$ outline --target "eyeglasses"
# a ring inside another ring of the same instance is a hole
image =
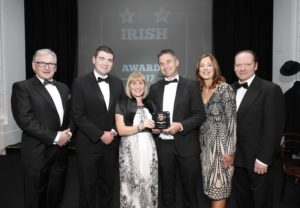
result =
[[[34,62],[40,67],[45,67],[46,65],[50,68],[55,68],[57,64],[56,63],[52,63],[40,62]]]

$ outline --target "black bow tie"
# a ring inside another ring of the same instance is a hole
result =
[[[103,81],[107,83],[109,83],[109,77],[108,77],[104,79],[100,77],[98,77],[98,81],[97,79],[98,83]]]
[[[238,82],[235,84],[237,89],[240,89],[238,88],[242,87],[246,89],[248,89],[248,87],[249,87],[247,82],[242,83],[242,84]]]
[[[169,81],[165,80],[164,79],[164,84],[167,85],[170,83],[175,83],[179,81],[175,78],[175,79]]]
[[[55,80],[49,81],[51,80],[44,80],[43,83],[45,85],[50,84],[55,85],[55,83],[56,85]]]

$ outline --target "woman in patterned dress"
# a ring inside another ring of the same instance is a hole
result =
[[[205,194],[212,200],[211,207],[214,208],[226,208],[226,200],[230,194],[231,190],[231,183],[233,172],[233,163],[236,146],[236,109],[235,96],[234,92],[229,84],[225,83],[225,79],[221,75],[220,69],[216,59],[212,54],[206,53],[201,56],[197,62],[196,77],[199,82],[206,113],[207,119],[200,128],[201,161],[202,165],[203,185]]]
[[[126,85],[125,91],[127,96],[119,101],[116,108],[116,125],[118,132],[121,137],[121,141],[119,149],[120,179],[120,208],[156,208],[158,203],[158,162],[156,148],[151,132],[151,130],[155,125],[151,115],[154,113],[154,105],[150,100],[146,98],[147,94],[147,83],[143,74],[139,72],[134,72],[129,75]]]

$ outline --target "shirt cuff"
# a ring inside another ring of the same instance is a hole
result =
[[[111,132],[115,134],[116,136],[118,134],[116,130],[115,129],[111,129]]]
[[[53,143],[55,145],[57,145],[59,140],[60,134],[59,132],[58,132]]]
[[[184,130],[182,124],[180,123],[179,122],[180,126],[180,132]]]
[[[72,132],[70,131],[66,132],[69,134],[70,138],[72,137]]]
[[[257,159],[256,158],[256,162],[266,167],[268,167],[268,165],[264,163]]]

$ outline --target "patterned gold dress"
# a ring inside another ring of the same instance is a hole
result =
[[[200,128],[200,133],[201,157],[203,180],[204,193],[210,198],[214,200],[218,200],[226,198],[230,195],[231,189],[231,182],[234,169],[232,165],[229,169],[224,168],[220,157],[225,153],[229,155],[234,155],[236,147],[236,108],[235,95],[230,85],[226,83],[222,83],[216,89],[208,102],[204,104],[207,118]]]

